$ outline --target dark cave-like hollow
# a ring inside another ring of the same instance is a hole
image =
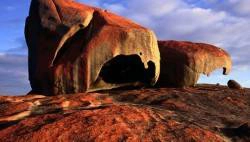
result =
[[[106,63],[104,65],[101,70],[100,75],[100,76],[105,82],[115,84],[119,84],[136,82],[138,81],[146,84],[150,84],[155,75],[155,64],[151,61],[148,62],[148,67],[146,70],[140,56],[136,55],[118,55]]]

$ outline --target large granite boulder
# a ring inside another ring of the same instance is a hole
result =
[[[27,43],[29,51],[29,79],[33,92],[37,92],[51,95],[93,91],[113,88],[131,85],[133,86],[142,85],[154,85],[158,79],[160,68],[160,57],[157,42],[155,35],[152,31],[134,23],[131,21],[104,10],[77,3],[72,0],[32,0],[29,15],[26,20],[25,33]]]
[[[220,48],[212,45],[201,43],[196,43],[181,41],[176,41],[170,40],[172,41],[159,41],[158,44],[160,50],[161,56],[161,71],[158,83],[156,83],[160,86],[180,87],[193,86],[197,83],[199,78],[200,74],[208,75],[213,71],[220,68],[223,68],[223,74],[228,74],[231,70],[232,62],[230,56],[227,52]]]

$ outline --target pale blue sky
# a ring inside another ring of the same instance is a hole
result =
[[[250,88],[250,62],[249,58],[250,50],[250,31],[249,27],[250,23],[250,0],[77,0],[77,1],[107,9],[114,12],[131,19],[144,26],[150,28],[156,32],[158,38],[164,40],[172,39],[177,40],[188,40],[198,42],[204,42],[217,45],[228,51],[232,55],[233,63],[233,70],[229,76],[223,76],[221,70],[215,71],[210,77],[202,76],[199,82],[206,83],[218,83],[225,84],[230,79],[234,79],[238,81],[244,86]],[[0,94],[10,95],[8,94],[18,95],[27,93],[30,89],[28,80],[27,63],[27,49],[23,33],[26,15],[27,17],[30,1],[28,0],[1,0],[0,5],[0,76]]]

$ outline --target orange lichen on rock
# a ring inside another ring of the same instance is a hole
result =
[[[196,43],[181,41],[159,41],[158,43],[161,56],[161,71],[158,83],[159,86],[178,86],[176,87],[194,86],[197,82],[199,78],[200,74],[209,75],[213,71],[220,68],[223,68],[223,73],[224,75],[228,74],[231,70],[232,63],[230,55],[227,52],[220,48],[212,45],[201,43]]]
[[[155,35],[152,31],[134,23],[131,21],[104,10],[77,3],[71,0],[32,0],[30,9],[30,13],[26,21],[25,33],[29,51],[29,78],[33,92],[53,95],[58,94],[63,94],[83,92],[89,92],[99,90],[108,89],[131,85],[132,86],[143,84],[150,85],[154,85],[158,78],[160,70],[160,57],[157,42]]]

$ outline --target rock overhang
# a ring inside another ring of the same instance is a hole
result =
[[[230,55],[226,51],[219,47],[212,45],[204,43],[197,43],[186,41],[179,41],[170,40],[166,41],[158,41],[159,48],[161,55],[161,70],[160,77],[158,83],[159,86],[171,86],[178,87],[195,86],[199,78],[200,74],[208,75],[215,70],[221,68],[223,69],[223,74],[226,75],[230,73],[232,66],[232,61]]]
[[[30,13],[29,17],[27,18],[25,34],[29,50],[29,76],[32,88],[35,91],[52,94],[59,94],[85,92],[89,92],[98,90],[107,89],[130,85],[138,85],[138,82],[149,85],[154,85],[158,79],[160,68],[160,57],[156,37],[152,31],[130,21],[105,10],[88,6],[69,0],[41,0],[35,1],[33,0],[31,4]],[[109,83],[104,81],[99,75],[103,66],[115,57],[124,56],[130,57],[137,54],[144,66],[145,71],[153,64],[153,75],[148,76],[150,81],[144,82],[138,81],[123,83]]]

